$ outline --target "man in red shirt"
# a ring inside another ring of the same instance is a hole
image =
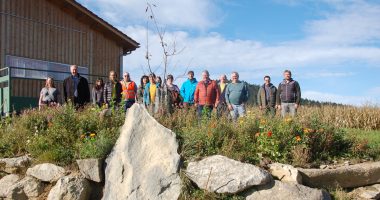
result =
[[[217,84],[216,81],[210,79],[209,76],[209,72],[206,70],[202,72],[202,81],[198,82],[195,92],[194,97],[195,106],[197,107],[197,112],[198,118],[201,118],[203,112],[204,113],[205,113],[210,119],[212,110],[218,106],[219,100],[220,92]]]

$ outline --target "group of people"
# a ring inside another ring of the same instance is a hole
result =
[[[210,73],[206,70],[202,72],[202,80],[198,82],[192,70],[187,73],[188,79],[182,84],[181,88],[174,84],[174,78],[171,74],[166,77],[165,83],[163,83],[161,78],[152,73],[148,76],[145,75],[141,77],[139,86],[132,80],[129,73],[125,72],[120,82],[115,71],[109,72],[109,79],[105,84],[101,78],[97,79],[90,95],[89,87],[87,79],[78,73],[78,69],[75,64],[70,67],[71,75],[64,80],[63,85],[65,103],[70,101],[78,108],[88,104],[92,98],[92,103],[100,107],[104,106],[117,108],[123,100],[125,110],[129,109],[135,102],[145,105],[152,114],[163,112],[171,113],[176,109],[196,107],[198,117],[205,116],[211,117],[211,112],[215,109],[218,117],[225,115],[234,120],[245,115],[246,111],[245,107],[250,95],[247,83],[240,81],[238,72],[232,72],[229,83],[226,75],[221,75],[218,81],[210,79]],[[284,79],[277,88],[272,84],[269,76],[264,76],[264,84],[261,85],[257,95],[257,99],[260,109],[270,116],[275,116],[276,110],[280,110],[283,117],[288,114],[294,116],[300,104],[301,96],[301,90],[298,82],[292,79],[291,71],[285,70],[283,74]],[[39,102],[40,109],[46,106],[54,106],[58,104],[58,98],[59,92],[54,86],[54,80],[51,78],[47,78],[45,87],[41,90]]]

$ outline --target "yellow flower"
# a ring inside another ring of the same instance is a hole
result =
[[[296,136],[296,141],[301,141],[301,137],[300,136]]]
[[[266,124],[266,120],[265,119],[261,119],[260,122],[261,125],[265,125]]]
[[[86,138],[85,137],[85,134],[81,134],[80,137],[82,139]]]
[[[290,117],[288,117],[283,120],[288,123],[292,122],[292,118]]]
[[[91,137],[95,137],[97,135],[95,133],[91,133],[90,136]]]

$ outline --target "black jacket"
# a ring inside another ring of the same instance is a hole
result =
[[[69,99],[75,104],[83,105],[90,102],[90,92],[87,79],[83,77],[78,74],[78,83],[77,88],[78,96],[76,97],[74,97],[74,90],[75,92],[74,86],[74,82],[71,75],[65,79],[63,83],[64,97],[66,103],[67,103]]]

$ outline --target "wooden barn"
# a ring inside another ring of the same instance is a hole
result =
[[[122,71],[123,57],[139,47],[139,43],[130,38],[74,0],[0,0],[0,88],[1,112],[6,113],[24,108],[37,106],[39,93],[45,82],[46,77],[53,77],[57,88],[62,92],[62,80],[69,75],[69,65],[74,64],[79,65],[79,73],[88,78],[90,84],[94,82],[96,78],[101,77],[106,80],[109,70]]]

